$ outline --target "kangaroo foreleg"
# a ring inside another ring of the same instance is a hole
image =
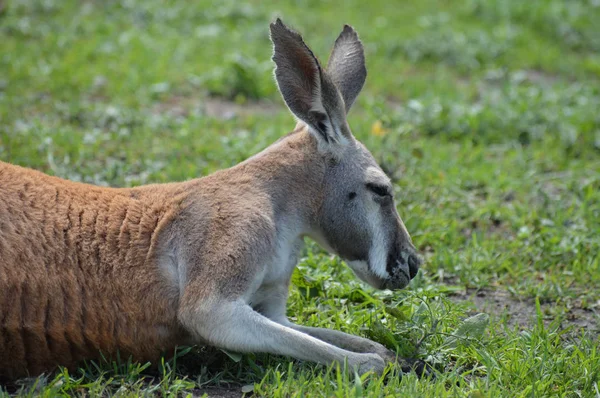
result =
[[[342,364],[347,360],[350,368],[355,369],[361,374],[371,370],[381,375],[386,364],[379,355],[372,353],[358,353],[342,349],[310,335],[273,321],[255,311],[243,301],[235,301],[216,303],[212,305],[200,305],[194,309],[181,309],[180,314],[180,320],[185,327],[200,339],[218,347],[239,352],[263,352],[294,357],[298,359],[317,362],[328,365],[336,362]]]

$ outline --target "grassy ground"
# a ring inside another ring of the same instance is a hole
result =
[[[278,15],[301,32],[323,60],[344,22],[356,27],[366,45],[369,74],[366,86],[349,119],[354,132],[371,150],[395,181],[400,213],[427,263],[407,291],[376,291],[357,281],[341,261],[308,242],[287,310],[292,320],[308,325],[325,326],[373,338],[407,356],[423,359],[436,366],[435,379],[421,379],[392,370],[385,377],[351,380],[337,370],[269,355],[231,355],[202,347],[153,369],[144,364],[91,364],[73,374],[63,372],[5,387],[3,391],[28,395],[194,395],[239,396],[250,390],[260,396],[600,396],[600,294],[600,13],[598,0],[524,2],[520,0],[417,1],[349,0],[342,6],[310,0],[290,4],[226,0],[213,2],[0,0],[0,159],[79,181],[120,186],[194,178],[235,164],[271,143],[294,126],[276,91],[271,72],[268,22]]]

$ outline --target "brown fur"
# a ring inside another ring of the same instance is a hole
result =
[[[276,232],[269,217],[276,211],[272,206],[311,207],[283,198],[272,202],[265,193],[274,182],[284,184],[282,192],[287,192],[296,184],[311,185],[320,182],[308,180],[296,181],[289,175],[304,176],[315,174],[292,169],[309,167],[306,161],[314,140],[307,133],[290,135],[264,153],[235,167],[204,178],[181,183],[145,186],[131,189],[104,188],[68,181],[28,169],[0,162],[0,375],[11,378],[38,374],[60,365],[72,367],[83,359],[98,358],[100,351],[109,358],[118,351],[139,360],[149,360],[187,340],[187,334],[177,320],[180,292],[176,282],[163,272],[159,264],[163,252],[176,240],[181,240],[190,260],[208,266],[205,258],[223,258],[219,267],[197,267],[191,270],[181,299],[190,306],[214,289],[227,289],[228,294],[240,294],[255,269],[230,267],[226,262],[256,264],[259,259],[249,259],[248,245],[268,245]],[[251,242],[232,240],[231,226],[256,231],[246,236]],[[199,224],[209,218],[211,223]]]

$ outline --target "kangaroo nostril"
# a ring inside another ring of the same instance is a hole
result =
[[[418,273],[420,262],[419,258],[416,255],[412,254],[409,257],[408,261],[410,277],[412,280],[416,275]]]

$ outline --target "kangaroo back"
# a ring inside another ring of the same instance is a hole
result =
[[[0,375],[11,378],[48,370],[57,365],[74,366],[80,359],[97,357],[100,350],[110,357],[118,346],[122,353],[143,360],[157,356],[163,348],[172,347],[178,332],[176,318],[177,290],[161,277],[154,254],[158,235],[174,214],[175,205],[158,192],[152,192],[152,201],[148,200],[143,191],[102,188],[71,182],[0,162],[0,310]]]

